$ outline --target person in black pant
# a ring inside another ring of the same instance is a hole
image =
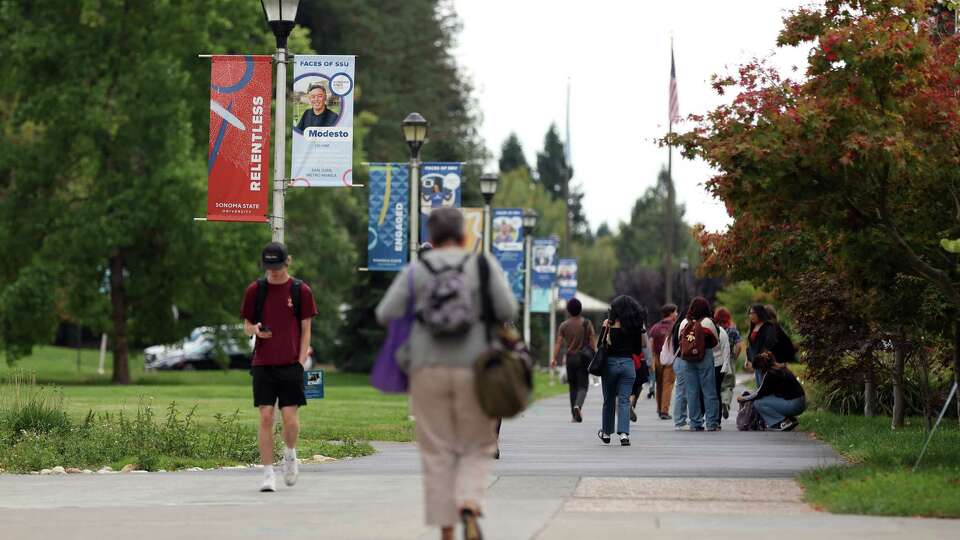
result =
[[[570,317],[559,326],[551,368],[555,368],[561,352],[561,347],[565,345],[565,358],[570,397],[571,411],[574,422],[582,422],[582,409],[589,386],[589,375],[587,369],[592,356],[591,351],[596,351],[597,339],[595,331],[591,321],[581,317],[582,304],[578,299],[574,298],[567,302],[566,309]]]

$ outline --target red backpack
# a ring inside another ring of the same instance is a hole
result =
[[[709,330],[703,326],[701,320],[696,320],[688,319],[688,322],[681,332],[680,337],[680,357],[685,361],[693,363],[698,363],[704,360],[706,350],[716,347],[718,341],[716,336]]]

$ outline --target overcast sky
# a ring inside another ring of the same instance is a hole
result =
[[[453,0],[463,25],[456,52],[459,64],[472,81],[482,118],[481,133],[492,154],[499,159],[500,146],[510,132],[517,132],[532,166],[549,124],[555,121],[564,137],[567,79],[571,82],[571,142],[574,182],[584,184],[586,215],[593,229],[605,221],[613,227],[628,219],[635,199],[656,181],[657,171],[667,163],[667,150],[656,147],[654,140],[667,132],[670,44],[673,35],[681,116],[706,111],[721,101],[708,85],[711,75],[729,70],[755,57],[771,57],[771,62],[786,72],[793,66],[805,67],[806,50],[776,50],[776,39],[785,11],[812,3],[808,0],[688,0],[683,2],[642,0],[596,0],[590,3],[568,0]],[[675,151],[673,173],[679,201],[687,205],[687,222],[703,223],[712,230],[724,228],[730,221],[721,203],[713,200],[702,187],[712,172],[704,163],[681,160]]]

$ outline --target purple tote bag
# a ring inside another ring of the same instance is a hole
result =
[[[405,314],[400,318],[389,323],[386,340],[379,353],[371,373],[371,382],[374,387],[385,393],[402,393],[408,390],[408,377],[399,367],[396,358],[396,352],[408,341],[415,320],[414,303],[413,268],[411,268],[408,276],[409,298]]]

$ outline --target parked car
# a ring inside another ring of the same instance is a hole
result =
[[[206,369],[218,369],[222,366],[217,362],[218,346],[228,360],[230,369],[248,369],[252,358],[253,340],[243,336],[241,325],[222,325],[217,327],[205,326],[194,329],[189,336],[179,343],[147,347],[144,351],[145,370],[165,370],[178,369],[183,370]]]
[[[217,345],[221,348],[228,360],[228,369],[250,369],[255,338],[247,338],[243,333],[243,325],[222,325],[218,327],[206,326],[195,328],[187,338],[177,344],[151,346],[144,349],[145,370],[179,370],[218,369],[222,367],[217,361]],[[312,347],[305,368],[309,370],[315,364]]]

